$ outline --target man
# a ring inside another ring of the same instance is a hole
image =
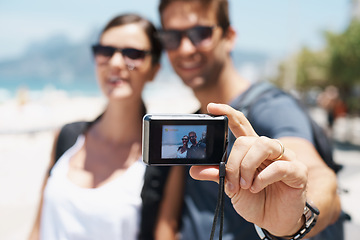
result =
[[[225,200],[224,239],[259,239],[254,227],[254,223],[273,240],[277,236],[289,239],[298,234],[300,230],[310,230],[306,238],[314,236],[336,221],[340,213],[340,200],[336,192],[337,186],[336,175],[322,160],[314,147],[309,121],[293,100],[285,95],[271,96],[253,107],[251,126],[243,114],[227,105],[235,101],[252,86],[250,82],[241,77],[233,65],[230,53],[234,47],[236,34],[229,21],[227,0],[161,0],[159,8],[163,30],[160,36],[174,70],[187,86],[191,87],[195,95],[201,104],[200,112],[228,116],[230,129],[236,138],[227,162],[225,192],[229,198]],[[168,225],[178,231],[182,239],[209,239],[218,188],[215,183],[207,181],[196,181],[187,175],[184,193],[183,211],[181,217],[181,227],[177,229],[178,225]],[[194,179],[218,181],[218,168],[197,166],[191,168],[190,173]],[[310,219],[303,213],[306,202],[312,202],[321,212],[314,228],[304,229],[305,222]],[[166,197],[161,206],[169,206]],[[176,209],[176,206],[171,206],[167,209]],[[213,102],[222,104],[208,104]]]
[[[197,137],[196,132],[192,131],[188,134],[191,144],[191,145],[187,152],[187,158],[194,158],[201,159],[205,158],[205,152],[206,148],[205,143],[197,142]]]

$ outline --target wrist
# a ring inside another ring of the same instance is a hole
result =
[[[256,225],[255,224],[255,228],[261,240],[277,240],[284,239],[297,240],[301,239],[315,226],[319,212],[319,211],[315,206],[311,205],[307,202],[306,201],[306,206],[304,207],[303,218],[304,220],[301,228],[294,234],[290,236],[278,237],[272,235],[266,230],[261,228]]]
[[[281,239],[292,239],[292,237],[296,235],[299,231],[305,227],[306,222],[306,218],[304,214],[304,212],[301,217],[291,233],[292,234],[287,234],[286,236],[282,236]]]

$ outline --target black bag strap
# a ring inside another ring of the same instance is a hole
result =
[[[65,151],[75,144],[77,137],[81,134],[86,130],[90,123],[88,122],[82,121],[80,122],[76,122],[64,125],[61,129],[57,140],[55,152],[55,163],[65,152]]]
[[[142,202],[141,220],[140,227],[140,232],[138,238],[140,240],[153,240],[156,221],[158,215],[160,204],[162,199],[166,181],[168,177],[171,167],[167,166],[160,166],[162,167],[154,166],[147,166],[145,173],[144,183],[141,194]]]
[[[95,123],[101,118],[103,114],[100,114],[95,120],[91,121],[80,121],[71,123],[64,125],[61,129],[56,143],[55,154],[55,163],[70,147],[74,145],[79,135],[84,133],[89,129],[91,125]]]

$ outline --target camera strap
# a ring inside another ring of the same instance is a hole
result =
[[[217,205],[215,211],[212,228],[210,238],[210,240],[213,240],[215,232],[215,230],[218,218],[220,212],[220,223],[219,236],[219,240],[223,239],[222,238],[223,229],[224,213],[224,186],[226,171],[226,166],[225,164],[227,155],[225,150],[221,161],[219,165],[219,183],[218,198]]]

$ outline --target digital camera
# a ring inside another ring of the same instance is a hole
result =
[[[226,149],[228,134],[228,120],[226,116],[215,116],[204,114],[146,114],[143,119],[143,130],[142,149],[143,161],[149,165],[218,165],[222,158]]]

